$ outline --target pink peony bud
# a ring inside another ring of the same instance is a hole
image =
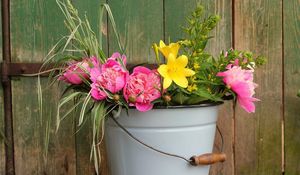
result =
[[[92,68],[101,66],[97,58],[96,57],[92,57],[90,58],[84,58],[82,61],[78,62],[74,62],[70,63],[68,67],[66,68],[64,72],[59,78],[59,79],[71,84],[81,84],[83,79],[87,79],[89,78],[89,74]]]

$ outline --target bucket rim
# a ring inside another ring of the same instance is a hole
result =
[[[218,106],[224,103],[225,102],[221,101],[219,102],[208,102],[192,105],[174,105],[166,106],[158,105],[154,105],[153,109],[174,109],[189,108],[194,108],[207,107]]]

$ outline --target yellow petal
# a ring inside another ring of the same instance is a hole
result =
[[[159,73],[161,76],[167,78],[165,77],[169,77],[168,74],[168,66],[164,64],[162,65],[160,65],[158,69],[157,69]]]
[[[175,66],[177,65],[175,65],[176,63],[176,59],[174,55],[173,54],[169,54],[167,58],[168,59],[167,64],[167,65],[169,68]]]
[[[180,47],[179,43],[172,43],[169,45],[167,46],[161,39],[159,46],[159,50],[165,57],[166,58],[170,55],[168,54],[173,54],[176,58]]]
[[[159,48],[159,51],[163,54],[166,59],[170,53],[170,49],[166,47],[162,47],[164,48]]]
[[[169,47],[170,47],[170,53],[171,53],[176,57],[177,57],[180,46],[179,43],[171,43]]]
[[[184,70],[184,74],[186,77],[193,76],[195,73],[193,70],[186,68]]]
[[[180,67],[184,67],[183,68],[187,66],[188,62],[188,60],[187,56],[183,55],[179,56],[176,60],[176,66]]]
[[[165,43],[161,40],[160,39],[159,47],[161,48],[166,47]]]
[[[175,76],[177,77],[172,77],[174,82],[179,86],[185,88],[188,86],[188,79],[187,81],[186,77],[182,76]]]
[[[170,78],[164,78],[163,84],[163,88],[166,89],[171,85],[172,81]]]

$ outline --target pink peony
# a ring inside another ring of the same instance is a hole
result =
[[[101,65],[96,57],[92,57],[90,58],[84,58],[82,61],[78,62],[74,62],[70,63],[68,67],[66,68],[64,72],[59,78],[59,79],[71,84],[81,84],[83,79],[88,79],[89,77],[89,75],[88,75],[92,68],[98,67]]]
[[[126,66],[126,56],[124,55],[121,56],[119,53],[114,53],[111,58],[108,59],[106,63],[101,66],[101,70],[100,68],[95,68],[91,70],[91,78],[92,82],[93,82],[91,86],[92,88],[91,94],[94,99],[98,100],[102,100],[104,97],[105,92],[103,91],[107,90],[111,92],[112,93],[116,93],[123,89],[123,86],[124,88],[129,73],[128,72],[124,66]],[[100,98],[100,96],[103,97],[103,98]]]
[[[224,77],[223,80],[225,84],[237,94],[237,99],[240,106],[248,112],[255,112],[255,108],[254,101],[260,101],[252,96],[256,93],[255,92],[254,90],[257,86],[258,85],[253,82],[253,74],[254,70],[247,70],[243,69],[238,65],[238,61],[237,60],[234,62],[234,66],[233,64],[229,64],[227,67],[227,71],[223,72],[220,72],[216,75],[219,76]]]
[[[151,102],[161,97],[161,93],[160,91],[161,87],[160,78],[156,71],[155,70],[151,70],[145,67],[139,66],[134,68],[133,72],[129,77],[124,89],[123,93],[125,98],[127,102],[129,102],[130,106],[136,106],[137,110],[144,112],[152,109],[153,108],[153,104]]]

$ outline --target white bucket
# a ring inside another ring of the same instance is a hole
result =
[[[217,105],[198,106],[163,109],[153,109],[147,112],[140,112],[134,109],[129,109],[129,115],[124,111],[117,120],[133,135],[140,140],[145,143],[160,150],[170,153],[182,156],[188,159],[192,156],[212,152],[216,128],[218,109]],[[131,138],[110,119],[106,125],[105,140],[106,138],[106,147],[108,155],[108,161],[111,175],[209,175],[209,166],[192,166],[180,159],[160,154],[140,144]]]

